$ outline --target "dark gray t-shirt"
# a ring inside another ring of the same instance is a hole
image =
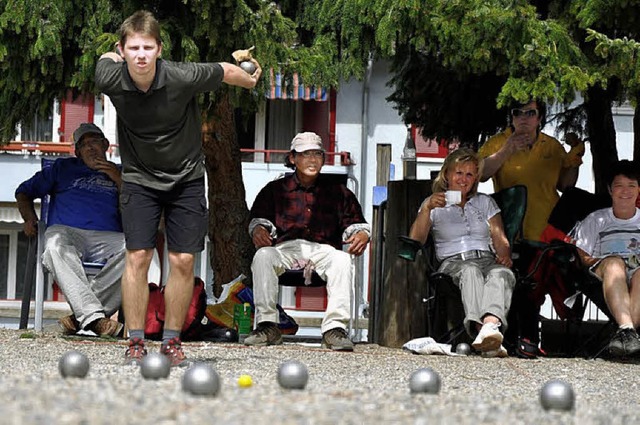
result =
[[[127,70],[126,62],[115,62],[107,57],[97,63],[95,78],[97,88],[110,98],[116,109],[118,116],[117,122],[118,140],[123,167],[122,180],[160,190],[169,190],[179,183],[186,182],[202,177],[205,171],[201,143],[201,119],[196,97],[198,93],[215,90],[221,85],[224,74],[222,66],[217,63],[181,63],[158,59],[155,79],[149,91],[145,93],[136,88]]]

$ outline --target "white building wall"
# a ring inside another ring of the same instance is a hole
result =
[[[15,202],[15,190],[20,183],[32,177],[33,174],[40,169],[41,157],[28,154],[23,155],[5,154],[0,154],[0,166],[3,184],[0,184],[0,202]]]

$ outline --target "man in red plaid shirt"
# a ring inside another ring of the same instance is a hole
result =
[[[328,304],[321,327],[323,347],[341,351],[353,351],[353,344],[346,332],[346,325],[350,317],[350,294],[354,271],[352,257],[362,255],[367,246],[370,236],[370,227],[365,221],[360,204],[353,193],[343,184],[320,174],[325,158],[321,138],[313,132],[303,132],[293,138],[286,165],[296,170],[293,174],[269,183],[260,192],[252,205],[249,232],[257,250],[252,265],[256,328],[245,340],[246,345],[260,346],[282,344],[282,335],[277,326],[277,312],[278,276],[293,267],[304,267],[307,277],[314,270],[327,284]],[[348,247],[343,250],[343,243]]]

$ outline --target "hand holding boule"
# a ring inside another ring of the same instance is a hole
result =
[[[252,57],[252,50],[256,47],[254,46],[251,47],[247,49],[236,50],[231,54],[234,59],[237,63],[240,63],[246,61],[251,61]]]
[[[256,71],[257,67],[253,62],[249,61],[242,61],[239,66],[242,69],[246,72],[251,75]]]

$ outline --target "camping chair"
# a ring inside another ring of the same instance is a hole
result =
[[[429,335],[441,342],[450,343],[463,341],[468,342],[468,337],[463,326],[464,312],[459,288],[454,285],[449,275],[437,272],[439,264],[436,259],[433,241],[430,235],[425,245],[421,246],[419,242],[401,235],[399,256],[406,259],[413,261],[418,250],[422,250],[427,262],[428,271],[427,306],[427,326]],[[527,191],[524,185],[516,185],[491,195],[495,200],[501,211],[506,236],[512,248],[520,235],[526,207]]]
[[[601,282],[589,273],[587,267],[582,264],[576,248],[569,240],[568,235],[575,225],[593,211],[610,206],[611,201],[608,197],[598,196],[577,188],[572,188],[565,191],[551,213],[548,223],[541,237],[541,243],[529,243],[538,250],[529,272],[533,281],[538,282],[531,295],[540,303],[542,297],[549,293],[555,312],[564,321],[565,335],[563,339],[567,354],[572,355],[586,354],[590,351],[588,346],[593,342],[604,337],[603,333],[610,329],[615,322],[605,302]],[[589,302],[595,305],[607,318],[607,325],[600,327],[599,331],[575,347]],[[576,332],[571,332],[572,327]]]
[[[304,269],[295,270],[289,269],[279,276],[279,286],[302,288],[315,287],[324,287],[328,284],[315,272],[312,272],[311,282],[310,286],[305,284],[304,273]],[[348,328],[348,335],[351,335],[355,328],[357,330],[357,321],[359,306],[358,280],[355,275],[355,266],[356,258],[352,258],[352,268],[354,268],[354,278],[351,287],[351,304],[350,311],[351,313]],[[322,174],[324,179],[329,179],[332,181],[346,186],[349,176],[346,174],[328,174]]]

